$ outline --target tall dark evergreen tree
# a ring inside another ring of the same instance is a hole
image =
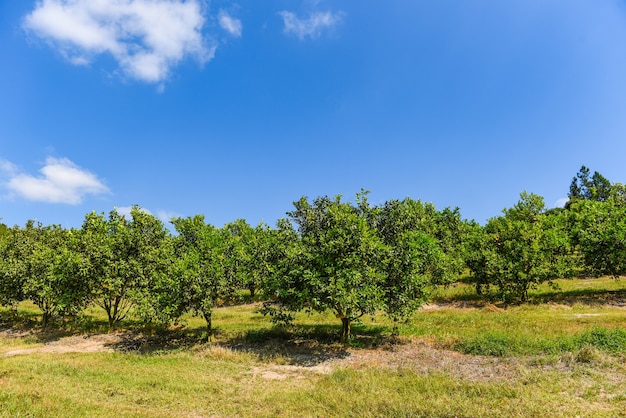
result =
[[[577,200],[585,200],[606,201],[611,195],[612,188],[613,186],[610,181],[598,172],[596,170],[590,177],[590,171],[587,167],[583,165],[570,184],[569,201],[567,207]]]

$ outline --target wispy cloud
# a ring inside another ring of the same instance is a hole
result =
[[[228,32],[235,37],[242,37],[242,24],[240,20],[232,17],[224,10],[220,10],[218,15],[218,19],[220,27]]]
[[[182,215],[176,212],[164,210],[156,210],[156,217],[164,223],[164,225],[168,226],[172,218],[181,217]],[[131,215],[132,206],[123,206],[121,207],[116,207],[118,214],[122,215],[130,219]],[[147,209],[142,207],[140,210],[150,215],[155,215],[151,211]]]
[[[8,179],[4,185],[10,192],[28,200],[34,201],[75,205],[81,203],[86,195],[100,195],[110,193],[110,191],[96,175],[78,166],[68,159],[64,158],[59,159],[48,157],[44,166],[40,170],[41,175],[37,176],[21,173],[15,165],[7,161],[0,161],[0,169],[4,175]]]
[[[24,18],[23,27],[49,43],[71,62],[77,65],[87,65],[99,54],[109,53],[114,57],[123,73],[132,78],[152,83],[162,83],[168,76],[172,68],[186,57],[192,57],[204,64],[213,57],[216,46],[203,37],[202,30],[205,21],[199,0],[43,0],[38,2],[34,10]]]
[[[569,200],[570,199],[566,197],[558,199],[554,204],[554,207],[562,208],[565,207],[565,206]]]
[[[131,217],[131,212],[133,208],[133,206],[122,206],[120,207],[115,207],[115,209],[119,215],[124,216],[128,219],[132,218]],[[145,208],[140,207],[140,211],[150,215],[152,215],[152,212]]]
[[[299,18],[295,13],[287,11],[282,11],[278,14],[283,18],[284,26],[284,32],[295,36],[302,40],[308,37],[313,39],[319,36],[323,32],[321,31],[329,29],[340,23],[343,17],[343,13],[321,12],[314,12],[310,14],[308,18],[304,19]]]
[[[172,219],[175,218],[182,217],[183,215],[177,212],[164,210],[158,210],[157,213],[157,217],[166,224],[169,224]]]
[[[16,165],[6,160],[2,159],[0,159],[0,173],[4,173],[5,175],[10,177],[16,174],[18,170],[18,169]]]

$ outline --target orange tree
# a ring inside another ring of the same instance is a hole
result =
[[[364,192],[357,195],[357,205],[341,201],[341,195],[334,198],[320,197],[311,202],[304,197],[294,203],[295,209],[288,214],[298,227],[298,239],[294,240],[285,257],[281,261],[284,267],[271,283],[267,291],[272,300],[265,305],[265,312],[280,320],[291,319],[290,312],[302,310],[324,311],[331,310],[342,323],[341,342],[345,343],[349,340],[352,323],[367,314],[371,314],[384,306],[382,284],[384,276],[382,265],[388,250],[376,233],[367,216],[369,208]]]

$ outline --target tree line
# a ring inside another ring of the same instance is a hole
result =
[[[262,312],[278,323],[289,323],[299,311],[333,312],[341,324],[341,342],[349,340],[352,324],[364,316],[383,311],[396,324],[411,317],[436,287],[452,284],[467,272],[479,295],[495,295],[505,302],[525,302],[530,289],[557,278],[606,275],[620,276],[626,272],[626,188],[583,166],[571,182],[568,204],[563,208],[547,209],[542,197],[524,191],[515,205],[483,225],[462,219],[458,208],[438,210],[433,204],[407,198],[374,206],[368,203],[366,190],[356,194],[354,201],[345,201],[340,197],[301,198],[273,228],[263,223],[253,227],[241,218],[220,228],[207,223],[202,215],[171,220],[175,233],[171,233],[159,219],[135,205],[127,218],[114,209],[109,213],[87,213],[81,227],[70,229],[28,221],[24,227],[0,225],[0,305],[11,307],[24,300],[31,300],[42,312],[43,327],[54,319],[79,315],[89,306],[99,306],[106,314],[111,330],[130,315],[143,321],[164,324],[177,323],[187,312],[203,317],[210,336],[212,332],[212,312],[215,307],[236,301],[243,288],[263,303]]]

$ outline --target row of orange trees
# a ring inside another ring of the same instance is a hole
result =
[[[623,274],[626,269],[626,205],[622,185],[607,182],[598,174],[591,175],[582,169],[572,183],[567,208],[547,210],[541,197],[523,192],[518,203],[483,225],[462,220],[458,209],[438,210],[431,204],[409,199],[389,201],[376,207],[369,204],[366,191],[357,194],[353,202],[327,196],[296,201],[292,210],[272,228],[263,224],[253,227],[241,219],[219,228],[207,223],[201,215],[171,220],[175,231],[171,234],[159,219],[135,206],[127,218],[117,212],[87,214],[80,229],[65,229],[56,225],[46,226],[29,221],[24,227],[0,228],[0,305],[12,306],[25,299],[31,300],[41,309],[44,327],[53,318],[80,314],[88,305],[99,305],[106,313],[111,329],[129,315],[148,321],[166,324],[178,321],[186,312],[203,316],[211,334],[213,308],[234,299],[242,288],[266,301],[262,310],[275,321],[289,322],[297,311],[332,311],[342,323],[341,341],[348,340],[352,322],[380,310],[396,322],[408,318],[426,301],[433,287],[453,283],[468,269],[479,293],[495,295],[507,301],[524,301],[532,287],[555,278],[587,274]]]
[[[289,321],[295,311],[306,309],[319,311],[332,310],[343,323],[342,340],[349,338],[352,321],[381,309],[395,320],[407,317],[426,299],[428,286],[451,283],[463,270],[463,238],[466,227],[457,210],[437,211],[433,205],[411,200],[391,201],[380,207],[370,207],[364,192],[357,194],[355,203],[321,196],[310,203],[305,197],[294,203],[294,210],[274,228],[262,224],[253,228],[242,219],[218,228],[207,223],[202,216],[172,219],[175,234],[170,234],[160,220],[138,207],[133,208],[128,219],[114,210],[107,214],[87,213],[81,229],[64,229],[56,225],[46,226],[29,222],[23,227],[5,228],[0,239],[0,301],[7,306],[26,299],[32,300],[42,311],[44,326],[54,317],[79,314],[91,303],[105,310],[111,328],[131,313],[147,321],[171,324],[189,311],[204,317],[210,334],[212,327],[212,310],[219,304],[233,299],[240,289],[247,288],[252,296],[259,292],[265,296],[264,312],[277,321]]]

